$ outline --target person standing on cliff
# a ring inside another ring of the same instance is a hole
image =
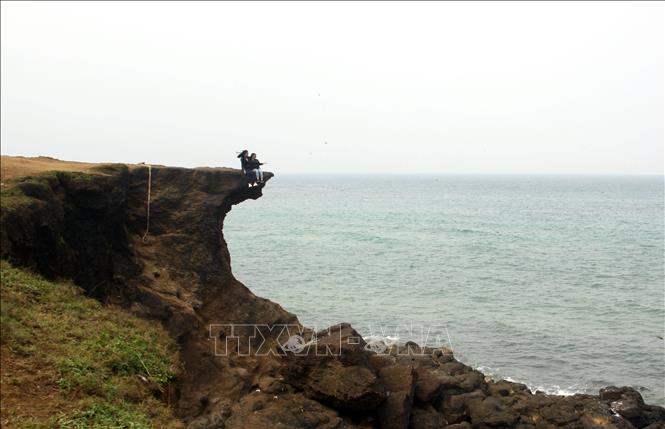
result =
[[[259,183],[263,183],[263,173],[260,167],[260,166],[264,164],[260,162],[256,157],[256,153],[252,153],[248,161],[248,168],[255,173],[257,182]]]
[[[241,162],[241,167],[243,174],[248,181],[249,186],[252,186],[255,182],[255,178],[256,174],[250,166],[249,154],[248,150],[243,150],[238,156]]]
[[[241,163],[241,167],[243,171],[245,174],[249,171],[248,164],[249,157],[248,154],[249,154],[248,150],[243,150],[237,157],[240,159]]]

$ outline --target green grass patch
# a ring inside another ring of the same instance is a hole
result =
[[[23,209],[28,206],[38,204],[45,204],[41,200],[55,195],[53,190],[57,188],[58,183],[68,183],[83,188],[94,187],[100,179],[106,177],[109,173],[113,173],[121,170],[121,167],[128,168],[123,165],[103,165],[92,169],[92,173],[69,171],[48,171],[32,175],[14,178],[3,182],[0,192],[0,207],[3,212],[11,212]]]
[[[111,428],[126,429],[150,429],[153,427],[145,415],[129,410],[125,407],[119,406],[104,402],[100,403],[94,403],[84,409],[75,411],[68,416],[62,416],[57,420],[57,424],[62,428],[81,429],[106,429]]]
[[[34,415],[21,421],[20,404],[15,404],[13,409],[2,408],[3,421],[8,413],[15,424],[7,427],[98,428],[169,428],[180,427],[167,405],[155,396],[166,397],[170,383],[176,375],[179,363],[176,344],[158,323],[137,318],[120,308],[101,305],[98,301],[85,297],[81,289],[71,284],[51,282],[27,271],[15,268],[3,261],[0,265],[2,288],[0,307],[0,343],[14,364],[19,363],[22,368],[31,368],[30,374],[20,373],[22,378],[17,381],[2,379],[3,389],[21,389],[37,383],[56,392],[53,398],[31,404],[24,404],[26,409],[53,406],[54,410],[50,418],[36,421]],[[68,403],[70,411],[62,413],[61,403]]]
[[[29,191],[35,192],[35,190],[40,188],[47,192],[60,181],[66,181],[83,184],[92,182],[99,179],[103,169],[94,169],[99,173],[93,174],[82,172],[56,171],[48,171],[33,175],[19,177],[10,179],[3,183],[2,189],[0,192],[0,204],[3,209],[8,209],[34,202],[34,198]]]
[[[31,176],[27,176],[11,179],[3,183],[0,193],[0,206],[3,211],[8,210],[12,210],[33,204],[38,201],[30,192],[26,192],[26,188],[34,193],[35,189],[39,189],[44,193],[49,193],[51,188],[51,184],[58,181],[58,172],[50,171]]]
[[[13,209],[28,205],[32,203],[33,199],[27,196],[19,189],[15,187],[6,187],[2,186],[4,187],[0,191],[0,206],[2,210],[9,209]]]

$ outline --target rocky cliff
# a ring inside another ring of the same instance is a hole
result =
[[[344,427],[421,428],[519,427],[524,428],[665,427],[665,409],[646,405],[638,393],[628,388],[607,388],[598,395],[562,397],[530,392],[523,384],[485,379],[484,375],[456,361],[449,349],[424,349],[412,344],[394,347],[381,354],[371,351],[359,334],[345,323],[317,333],[299,325],[297,318],[274,303],[258,297],[234,278],[222,228],[225,216],[238,202],[261,197],[263,186],[249,187],[238,169],[191,169],[117,165],[104,165],[85,172],[55,172],[15,180],[7,190],[3,183],[3,207],[1,223],[2,257],[15,265],[29,267],[50,278],[70,278],[102,302],[120,305],[141,316],[161,322],[178,342],[185,365],[178,379],[177,413],[192,428],[340,428]],[[147,205],[150,178],[149,231]]]

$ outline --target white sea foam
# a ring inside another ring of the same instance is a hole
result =
[[[584,394],[589,393],[586,385],[573,385],[566,387],[562,387],[558,385],[537,385],[519,380],[508,376],[501,376],[499,370],[486,366],[479,365],[474,368],[481,372],[486,376],[494,380],[505,380],[510,382],[523,384],[527,386],[532,393],[539,391],[552,395],[567,396],[571,396],[577,394]]]
[[[399,337],[388,336],[374,335],[371,335],[363,337],[365,341],[369,343],[372,342],[381,342],[389,346],[392,345],[397,344],[399,341]]]
[[[367,344],[371,347],[381,346],[390,347],[394,345],[399,344],[399,338],[397,337],[376,335],[370,335],[370,336],[363,337]]]
[[[533,387],[533,385],[526,384],[532,392],[541,391],[547,394],[565,396],[571,396],[576,394],[580,394],[589,393],[585,386],[581,386],[575,385],[566,387],[562,387],[557,385],[544,385]]]

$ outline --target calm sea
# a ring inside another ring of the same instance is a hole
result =
[[[518,381],[548,393],[571,394],[577,392],[595,393],[605,385],[629,385],[639,389],[648,402],[665,405],[665,331],[664,250],[664,177],[570,176],[285,176],[274,177],[265,188],[263,198],[236,206],[228,216],[224,228],[236,277],[258,295],[269,298],[298,315],[302,323],[320,328],[342,321],[350,322],[365,335],[452,345],[458,359],[495,377]]]

